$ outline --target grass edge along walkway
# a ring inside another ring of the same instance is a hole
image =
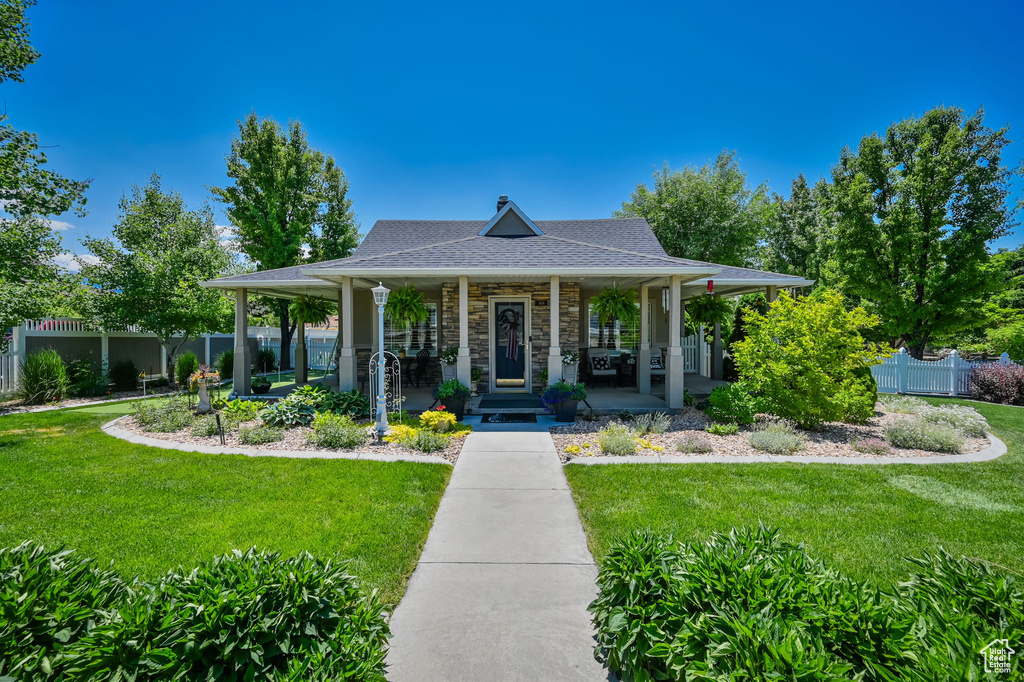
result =
[[[227,551],[255,546],[292,555],[304,550],[323,558],[351,560],[350,569],[368,589],[378,589],[386,602],[396,605],[415,566],[452,469],[449,465],[345,460],[305,460],[206,454],[165,450],[125,442],[101,433],[100,426],[121,410],[115,402],[107,412],[85,408],[0,416],[0,547],[33,540],[55,547],[63,545],[113,565],[122,575],[153,578],[178,565],[190,566]]]
[[[953,553],[993,562],[1024,573],[1024,432],[1024,408],[971,402],[989,421],[993,432],[1006,443],[1009,453],[994,461],[962,464],[853,466],[838,464],[755,463],[751,464],[634,464],[566,467],[566,474],[588,537],[588,544],[599,564],[616,538],[636,529],[647,529],[688,541],[743,525],[755,527],[760,523],[780,529],[784,540],[806,544],[810,552],[854,577],[886,585],[906,574],[905,559],[942,547]],[[956,400],[929,399],[935,404],[967,402]]]

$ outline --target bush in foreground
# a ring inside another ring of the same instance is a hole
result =
[[[251,445],[257,445],[281,441],[283,438],[283,430],[280,428],[260,424],[248,427],[243,426],[239,428],[238,435],[239,441],[244,444]]]
[[[596,440],[603,453],[611,455],[627,455],[634,454],[637,448],[636,437],[636,432],[624,425],[617,422],[613,422],[599,431]]]
[[[190,426],[193,420],[193,412],[186,399],[180,396],[176,396],[168,399],[144,399],[132,403],[133,416],[143,429],[147,431],[168,433],[178,431]]]
[[[719,386],[714,389],[708,399],[708,406],[705,411],[706,415],[715,422],[724,423],[749,424],[754,423],[758,408],[758,401],[752,394],[749,386],[743,382],[737,382]]]
[[[680,543],[647,533],[635,533],[614,546],[602,564],[598,580],[599,596],[590,606],[597,629],[597,656],[624,680],[899,680],[981,679],[980,649],[996,638],[1017,641],[1024,635],[1024,591],[1012,575],[973,560],[957,559],[944,552],[912,561],[915,572],[894,591],[881,590],[848,578],[806,554],[803,547],[780,541],[777,532],[763,528],[713,535],[705,542]],[[1017,675],[1024,669],[1019,658],[1011,662]]]
[[[779,455],[788,455],[803,448],[806,439],[786,423],[772,423],[760,427],[751,433],[748,438],[749,444],[757,450]]]
[[[310,441],[319,447],[333,450],[354,448],[364,445],[368,437],[366,427],[357,425],[350,416],[330,413],[318,413],[312,423],[313,432],[309,437]]]
[[[200,679],[381,680],[388,629],[381,605],[374,595],[365,595],[340,564],[320,561],[306,553],[286,559],[277,554],[252,550],[224,555],[190,570],[176,569],[152,585],[135,581],[129,590],[115,575],[94,569],[89,562],[39,548],[0,550],[0,569],[6,574],[31,576],[16,584],[5,578],[0,601],[0,673],[31,680],[85,679],[94,680],[189,680]],[[36,610],[18,622],[37,626],[29,635],[19,629],[11,647],[2,638],[10,629],[9,615]],[[11,669],[12,661],[31,660],[34,668]],[[44,560],[49,556],[58,556],[57,570]]]

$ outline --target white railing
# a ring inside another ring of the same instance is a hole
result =
[[[335,340],[329,337],[325,340],[307,339],[306,347],[307,357],[307,366],[311,369],[325,370],[333,365],[332,351],[335,347]],[[280,359],[280,343],[279,338],[268,338],[258,337],[259,349],[270,349],[279,362]],[[290,367],[295,367],[295,353],[297,346],[297,339],[293,337],[289,352]]]
[[[0,394],[11,392],[16,388],[19,358],[17,355],[9,354],[0,355]]]
[[[971,369],[995,362],[1003,366],[1013,364],[1005,352],[998,360],[988,361],[968,361],[960,357],[957,350],[944,359],[935,361],[920,361],[913,358],[903,348],[900,351],[871,369],[880,393],[917,393],[954,395],[970,395],[969,380]]]
[[[705,338],[704,331],[701,327],[697,334],[681,338],[681,344],[684,361],[684,372],[689,373],[695,373],[710,377],[710,361],[711,349]]]

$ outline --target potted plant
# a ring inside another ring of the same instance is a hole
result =
[[[257,376],[251,380],[251,387],[252,393],[261,395],[268,393],[272,385],[270,380],[264,376]]]
[[[390,293],[385,308],[385,317],[397,327],[411,326],[415,334],[416,329],[413,325],[424,322],[429,319],[431,313],[423,301],[422,294],[418,292],[413,284],[408,284]],[[399,357],[406,358],[406,350],[404,346],[399,352]],[[418,346],[418,339],[409,339],[412,346]]]
[[[617,321],[624,326],[629,326],[635,324],[640,315],[635,289],[621,290],[615,283],[612,287],[603,289],[598,295],[591,299],[594,314],[598,317],[600,326],[599,347],[606,347],[606,327]]]
[[[474,397],[478,396],[479,392],[479,385],[482,378],[482,369],[478,368],[471,368],[471,388],[472,390],[471,395]]]
[[[457,370],[456,366],[458,359],[458,347],[454,346],[450,346],[439,353],[439,358],[442,370],[442,379],[446,381],[455,379]]]
[[[578,402],[586,399],[586,392],[584,384],[580,383],[571,384],[564,381],[558,381],[547,388],[540,397],[546,409],[556,414],[556,422],[575,422]]]
[[[580,357],[578,350],[574,349],[562,349],[561,358],[563,366],[562,373],[563,380],[568,383],[573,384],[577,382],[578,378],[578,368]]]
[[[463,384],[457,379],[449,379],[439,384],[434,391],[434,397],[441,402],[446,410],[456,415],[456,420],[461,422],[465,413],[465,404],[471,395],[470,389]]]

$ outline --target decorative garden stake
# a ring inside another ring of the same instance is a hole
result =
[[[374,300],[378,307],[379,329],[379,344],[377,376],[378,383],[377,388],[377,413],[376,430],[378,438],[383,438],[388,430],[386,384],[386,361],[384,345],[384,332],[385,308],[390,290],[383,286],[381,281],[378,286],[372,289]]]

